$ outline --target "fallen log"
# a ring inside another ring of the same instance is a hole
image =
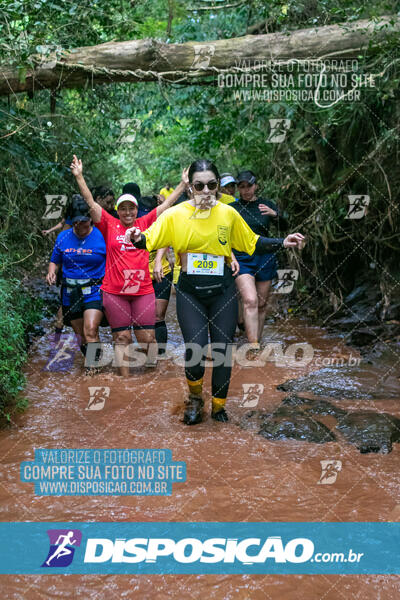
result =
[[[48,88],[53,90],[105,83],[151,81],[165,81],[189,84],[200,82],[206,78],[221,72],[249,72],[256,61],[284,61],[314,59],[335,59],[340,60],[354,58],[371,46],[382,44],[390,33],[400,32],[400,17],[385,16],[376,21],[361,20],[349,23],[297,30],[289,34],[276,33],[202,42],[188,42],[181,44],[168,44],[152,39],[105,43],[100,45],[56,52],[45,57],[36,55],[32,57],[35,67],[28,69],[16,69],[3,64],[0,68],[0,95],[37,90]]]

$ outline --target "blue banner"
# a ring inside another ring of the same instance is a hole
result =
[[[25,461],[21,463],[20,470],[21,481],[34,483],[35,494],[41,496],[75,496],[79,495],[94,496],[153,495],[172,495],[172,483],[186,481],[186,464],[182,461],[173,461],[171,449],[35,449],[35,461]]]
[[[211,523],[207,522],[189,523],[44,523],[13,522],[0,524],[0,573],[6,574],[253,574],[400,574],[400,523]]]

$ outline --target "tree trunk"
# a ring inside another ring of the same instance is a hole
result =
[[[400,32],[400,18],[387,16],[375,23],[367,20],[295,31],[287,35],[277,33],[203,42],[189,42],[181,44],[168,44],[150,39],[119,42],[110,42],[91,47],[83,47],[63,52],[61,56],[46,57],[45,62],[35,55],[36,67],[25,72],[2,65],[0,69],[0,95],[47,88],[56,89],[64,87],[81,87],[86,84],[167,80],[182,83],[199,83],[203,77],[217,74],[220,70],[244,72],[256,61],[282,61],[295,59],[354,58],[366,49],[371,41],[376,46],[384,41],[388,32]]]

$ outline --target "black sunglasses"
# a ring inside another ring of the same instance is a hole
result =
[[[214,180],[212,180],[206,183],[198,182],[193,183],[194,190],[199,191],[199,192],[203,190],[205,186],[211,191],[213,191],[217,189],[218,185],[218,181]]]

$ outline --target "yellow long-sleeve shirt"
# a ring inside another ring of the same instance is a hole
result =
[[[156,220],[151,227],[143,232],[146,239],[146,249],[150,251],[167,246],[173,246],[176,259],[176,264],[180,266],[180,259],[179,255],[187,252],[212,254],[226,257],[230,263],[232,248],[249,254],[253,254],[259,236],[254,233],[237,211],[228,205],[219,202],[211,209],[208,218],[195,218],[195,208],[187,201],[166,210],[161,217]]]

